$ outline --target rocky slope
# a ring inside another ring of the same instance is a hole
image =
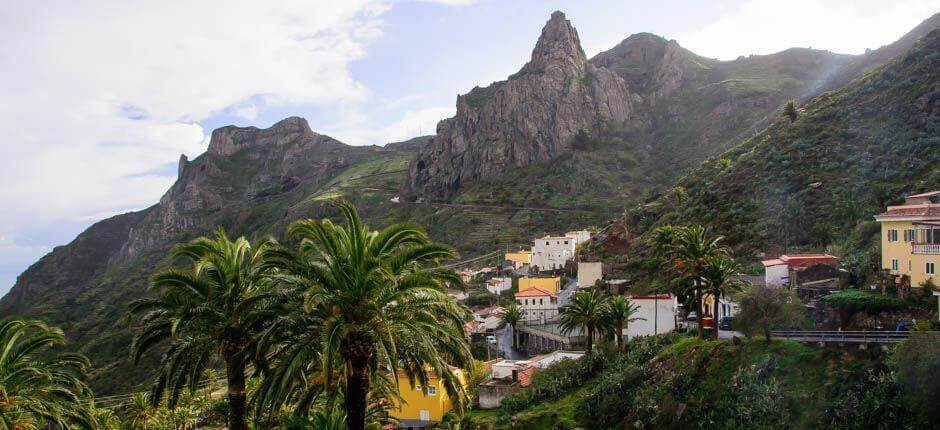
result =
[[[545,26],[528,63],[506,81],[494,83],[485,88],[477,88],[465,95],[457,96],[457,115],[438,124],[437,136],[424,147],[410,169],[407,193],[442,198],[461,190],[466,184],[494,177],[512,167],[521,167],[550,160],[569,150],[573,139],[578,132],[604,122],[623,123],[631,113],[634,101],[623,79],[614,73],[589,63],[581,47],[577,32],[561,12],[554,12]]]

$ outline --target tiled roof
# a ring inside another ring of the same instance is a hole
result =
[[[517,373],[520,387],[526,387],[530,385],[535,371],[535,368],[531,366],[527,366],[523,369]]]
[[[902,206],[889,208],[886,212],[879,214],[878,217],[940,217],[940,205],[913,205],[909,207]]]
[[[538,287],[530,287],[516,294],[515,293],[515,297],[525,297],[542,296],[546,296],[557,297],[557,295],[553,293]]]
[[[785,264],[782,260],[778,259],[772,259],[768,260],[763,260],[762,263],[765,267],[775,266]]]

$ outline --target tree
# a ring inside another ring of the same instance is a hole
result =
[[[785,327],[802,326],[805,320],[805,314],[802,304],[793,292],[787,289],[762,286],[756,286],[745,291],[739,298],[740,311],[735,318],[735,325],[744,333],[750,335],[762,334],[768,344],[771,340],[771,329]]]
[[[629,323],[646,319],[633,316],[639,311],[639,305],[632,302],[625,296],[615,296],[609,299],[606,309],[607,313],[605,319],[614,332],[619,351],[624,351],[623,330],[629,327]]]
[[[501,323],[510,326],[512,333],[512,347],[517,348],[517,332],[516,334],[517,325],[523,318],[522,312],[515,302],[512,302],[504,308],[503,314],[501,317]]]
[[[65,343],[65,337],[61,330],[49,327],[38,321],[28,321],[17,318],[0,319],[0,430],[30,430],[49,427],[66,428],[95,428],[95,419],[87,405],[93,395],[83,380],[89,362],[84,356],[72,353],[56,353],[53,349]]]
[[[796,107],[796,104],[795,100],[791,99],[787,101],[787,102],[784,108],[783,115],[789,119],[790,123],[794,123],[798,116],[798,111]]]
[[[598,331],[605,329],[608,302],[608,298],[601,292],[595,289],[580,291],[572,295],[568,304],[561,308],[560,327],[562,333],[567,335],[576,329],[580,329],[582,334],[585,338],[587,352],[591,353],[594,338]]]
[[[821,302],[839,309],[840,321],[840,329],[845,330],[850,322],[851,318],[858,312],[865,312],[869,314],[876,314],[883,311],[903,308],[905,305],[903,301],[894,297],[886,296],[864,292],[857,290],[844,290],[823,296]]]
[[[380,231],[370,231],[362,222],[354,206],[347,202],[337,202],[345,220],[345,228],[328,220],[304,220],[293,223],[288,230],[288,238],[300,241],[297,251],[279,248],[268,253],[268,258],[282,273],[274,278],[303,296],[303,304],[270,331],[271,338],[284,345],[272,358],[278,362],[278,371],[292,379],[310,377],[303,373],[308,360],[315,359],[320,363],[321,384],[328,393],[342,389],[347,429],[361,429],[365,426],[370,389],[385,373],[399,371],[426,387],[428,370],[441,377],[448,392],[462,408],[467,397],[452,367],[466,368],[472,361],[468,339],[462,325],[470,318],[469,310],[446,295],[445,286],[464,286],[454,269],[440,266],[440,261],[457,257],[448,247],[431,242],[420,228],[409,224],[394,224]],[[274,387],[272,399],[287,398]]]
[[[692,307],[701,318],[702,313],[701,304],[703,291],[706,286],[705,272],[709,259],[730,255],[730,251],[722,242],[725,237],[718,235],[711,235],[707,228],[698,225],[684,227],[666,226],[658,228],[655,232],[655,240],[663,257],[670,262],[670,270],[676,278],[674,284],[679,288],[687,291],[678,291],[676,295],[684,295],[692,298]],[[698,324],[698,337],[704,337],[702,325]]]
[[[151,399],[149,394],[145,392],[143,393],[137,393],[133,394],[128,402],[123,407],[123,412],[129,423],[134,428],[138,428],[142,430],[146,430],[155,420],[157,411],[151,403]]]
[[[935,400],[940,398],[940,336],[935,332],[926,332],[912,331],[910,338],[899,344],[893,353],[889,361],[897,376],[897,382],[901,386],[905,404],[910,405],[910,410],[914,412],[923,423],[935,423],[940,422],[940,409],[936,408]]]
[[[212,359],[221,359],[225,367],[229,405],[228,423],[231,430],[244,430],[248,428],[246,416],[246,366],[254,355],[260,334],[281,314],[285,295],[273,289],[273,283],[269,277],[273,272],[263,259],[264,252],[276,244],[271,239],[262,239],[253,246],[243,236],[232,242],[220,228],[213,238],[202,237],[176,247],[173,252],[174,257],[188,260],[193,269],[186,271],[172,269],[156,274],[150,289],[157,296],[136,301],[130,305],[131,315],[138,315],[140,327],[133,340],[132,351],[135,362],[147,351],[160,342],[168,340],[169,344],[161,360],[160,369],[153,388],[152,404],[158,404],[164,392],[169,392],[168,405],[173,408],[185,386],[194,393]]]
[[[713,317],[717,319],[719,312],[719,302],[721,297],[726,296],[733,292],[738,291],[742,288],[743,284],[734,277],[740,268],[740,266],[734,259],[727,255],[717,255],[706,258],[706,263],[703,275],[707,288],[708,294],[712,296],[713,302]],[[714,334],[717,336],[717,329]]]

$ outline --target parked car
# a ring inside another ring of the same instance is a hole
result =
[[[694,310],[687,315],[686,319],[692,321],[697,321],[698,316],[696,312]]]
[[[719,329],[724,330],[732,330],[732,326],[733,318],[729,316],[725,316],[720,319],[719,324]]]
[[[496,344],[496,339],[494,335],[487,335],[486,337],[486,341],[491,344]]]

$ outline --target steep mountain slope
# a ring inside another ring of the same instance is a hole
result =
[[[817,96],[802,106],[796,122],[780,118],[760,133],[723,154],[708,160],[680,180],[677,185],[652,202],[642,205],[629,214],[628,223],[638,235],[664,223],[703,223],[726,235],[742,256],[753,258],[760,252],[775,253],[797,249],[825,249],[841,254],[858,275],[865,276],[871,256],[877,255],[879,226],[871,218],[886,205],[901,201],[903,195],[940,188],[940,30],[935,30],[920,40],[914,48],[899,58],[840,89]]]

